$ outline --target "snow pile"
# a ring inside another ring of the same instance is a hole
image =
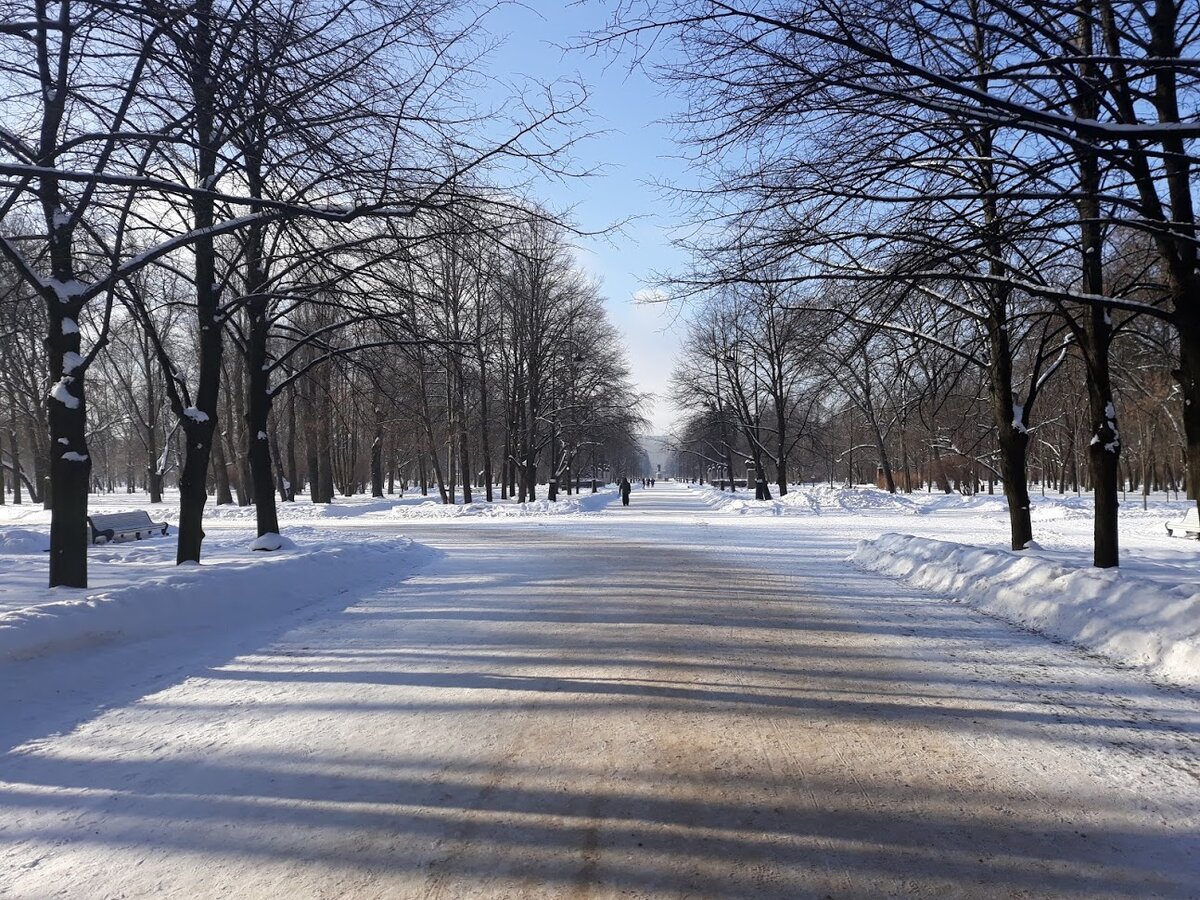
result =
[[[777,501],[758,501],[754,499],[753,491],[740,488],[733,492],[706,485],[693,485],[689,488],[696,494],[715,512],[740,515],[779,515],[782,511]]]
[[[326,504],[313,504],[306,497],[290,503],[276,502],[276,514],[280,522],[297,522],[336,519],[347,519],[388,512],[395,505],[395,501],[385,499],[357,497]],[[238,506],[229,504],[219,505],[210,501],[205,508],[204,516],[205,520],[254,522],[257,514],[255,505]]]
[[[388,512],[388,518],[408,519],[419,518],[456,518],[461,517],[510,518],[573,515],[597,510],[611,502],[616,497],[615,490],[607,489],[594,494],[582,493],[569,496],[560,493],[558,500],[552,502],[544,498],[532,502],[520,503],[511,501],[485,502],[474,502],[470,504],[443,504],[435,500],[425,500],[417,505],[395,506]]]
[[[1157,582],[1138,573],[1063,566],[1036,555],[976,547],[894,533],[860,542],[851,559],[864,569],[898,577],[919,588],[953,595],[955,599],[1032,630],[1080,645],[1124,664],[1141,668],[1158,677],[1188,686],[1200,686],[1200,592],[1193,568],[1180,566],[1177,586]]]
[[[491,503],[480,500],[467,504],[443,504],[435,497],[412,495],[405,497],[372,498],[368,497],[342,498],[330,504],[313,504],[304,497],[292,503],[277,503],[277,516],[281,522],[319,522],[330,525],[338,520],[355,519],[383,521],[421,519],[441,519],[466,517],[497,518],[570,515],[598,510],[616,498],[615,488],[603,488],[594,496],[586,486],[582,492],[569,496],[562,492],[554,503],[544,499],[524,504],[498,499]],[[242,507],[210,504],[205,511],[205,519],[219,521],[252,521],[256,514],[253,505]]]
[[[773,499],[768,501],[755,500],[753,490],[740,488],[733,492],[719,490],[711,486],[693,486],[692,490],[699,494],[714,511],[739,515],[798,516],[820,515],[828,513],[883,514],[913,515],[922,513],[922,502],[909,495],[893,494],[873,486],[833,487],[826,485],[791,485],[787,494],[776,497],[777,485],[770,483]]]
[[[251,550],[260,551],[276,551],[282,549],[295,549],[295,543],[288,538],[282,537],[279,533],[269,532],[258,537],[250,546]]]
[[[16,528],[0,528],[0,554],[22,555],[46,552],[50,546],[48,533]]]
[[[219,558],[217,564],[173,566],[174,542],[156,542],[161,550],[152,561],[143,554],[131,558],[123,584],[69,598],[0,613],[0,660],[15,660],[117,640],[129,641],[210,627],[232,630],[300,608],[345,591],[348,581],[372,581],[396,573],[412,544],[406,537],[350,541],[323,534],[308,534],[321,542],[298,548],[285,538],[278,552],[267,554],[250,551],[244,534],[230,537],[224,542],[206,542],[206,559]]]

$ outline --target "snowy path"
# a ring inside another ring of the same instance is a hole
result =
[[[685,489],[661,485],[597,515],[550,522],[454,522],[404,526],[403,532],[443,552],[416,574],[343,610],[329,607],[246,653],[151,683],[132,701],[128,690],[69,734],[39,736],[0,759],[0,897],[420,897],[1197,896],[1200,879],[1200,701],[945,601],[936,601],[844,563],[850,544],[820,520],[784,521],[716,516]]]

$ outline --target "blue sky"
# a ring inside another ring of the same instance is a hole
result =
[[[663,393],[681,337],[675,311],[633,303],[634,295],[646,289],[655,272],[679,267],[683,260],[670,244],[671,208],[654,187],[655,181],[679,181],[684,173],[668,126],[660,122],[675,110],[677,102],[640,71],[630,71],[627,63],[560,49],[573,43],[581,33],[602,27],[607,15],[604,4],[541,3],[534,6],[501,6],[487,19],[487,29],[505,42],[490,57],[486,69],[499,80],[548,82],[571,77],[587,84],[591,93],[588,131],[604,131],[577,147],[574,153],[580,169],[602,168],[604,174],[560,183],[549,181],[533,189],[554,207],[575,207],[575,220],[583,230],[596,231],[617,222],[627,221],[620,234],[580,241],[579,263],[601,279],[611,316],[625,339],[631,369],[638,388],[645,393]],[[675,419],[675,410],[661,398],[645,410],[651,421],[650,433],[663,434]]]

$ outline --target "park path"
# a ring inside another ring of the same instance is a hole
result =
[[[516,524],[460,521],[403,528],[438,553],[420,572],[335,610],[311,616],[257,647],[114,704],[66,735],[46,735],[0,758],[0,896],[309,898],[607,897],[1195,897],[1200,889],[1200,702],[944,600],[932,600],[850,567],[818,530],[717,516],[685,488],[662,484],[593,516]]]

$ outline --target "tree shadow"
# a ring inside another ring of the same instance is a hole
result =
[[[379,894],[392,882],[406,886],[403,896],[435,896],[439,882],[453,897],[533,884],[539,895],[554,895],[580,884],[643,896],[780,897],[905,893],[983,896],[1187,897],[1200,873],[1196,835],[1169,828],[1130,827],[1125,809],[1110,798],[1087,798],[1093,817],[1084,833],[1049,804],[1012,809],[1012,798],[979,786],[966,795],[950,789],[928,788],[917,801],[898,787],[873,789],[870,804],[861,803],[849,782],[806,778],[802,790],[781,790],[775,781],[656,769],[616,785],[600,771],[538,755],[497,765],[341,754],[333,758],[242,752],[235,762],[205,758],[76,761],[44,757],[22,759],[18,782],[0,790],[0,802],[21,823],[5,829],[5,841],[57,845],[62,853],[93,853],[100,871],[88,875],[121,884],[124,860],[135,851],[157,878],[172,883],[171,857],[222,860],[210,890],[219,895],[222,875],[248,896],[286,871],[303,887],[350,871],[371,876]]]
[[[706,548],[654,547],[605,535],[602,544],[539,534],[532,565],[527,528],[442,531],[440,563],[339,611],[313,607],[309,629],[297,618],[258,636],[208,644],[167,680],[198,674],[194,687],[146,696],[108,729],[102,719],[61,740],[5,757],[0,795],[7,819],[0,841],[54,847],[64,861],[88,859],[93,887],[123,884],[135,855],[165,885],[180,877],[178,859],[209,861],[212,894],[278,895],[293,877],[315,893],[347,893],[347,883],[381,896],[572,896],[599,887],[636,896],[779,897],[935,894],[958,896],[1192,896],[1200,877],[1200,839],[1188,826],[1132,808],[1129,797],[1082,778],[1033,796],[1020,782],[955,781],[954,772],[997,772],[970,741],[979,736],[1002,744],[1007,754],[1118,747],[1132,759],[1168,758],[1194,766],[1200,723],[1196,700],[955,605],[929,600],[854,571],[823,580],[766,570],[753,554],[714,561]],[[850,738],[882,742],[858,751],[864,762],[892,755],[867,790],[839,755]],[[806,731],[814,735],[805,755],[778,771],[765,764],[785,740]],[[918,749],[926,736],[961,769],[938,772]],[[22,883],[16,872],[0,877],[0,893]],[[378,733],[396,736],[394,752],[380,750]],[[102,695],[113,704],[131,700],[117,691]]]
[[[216,621],[208,628],[174,633],[131,642],[119,641],[0,665],[0,753],[6,753],[30,741],[65,733],[110,708],[123,706],[149,694],[160,691],[255,648],[271,645],[295,625],[332,613],[357,599],[341,593],[297,608],[280,617],[266,620],[242,619],[234,629]],[[444,558],[442,551],[416,545],[405,554],[389,585],[401,584],[415,570]],[[363,585],[364,592],[379,586]]]

